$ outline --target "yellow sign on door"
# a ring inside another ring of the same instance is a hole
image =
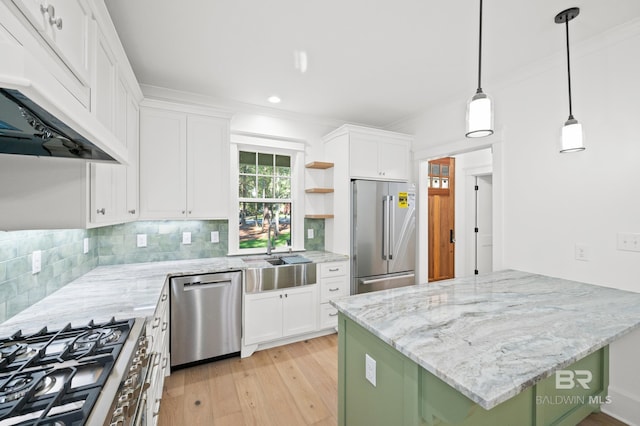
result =
[[[398,195],[398,208],[408,208],[408,193],[406,192],[399,192]]]

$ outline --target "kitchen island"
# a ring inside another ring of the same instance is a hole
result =
[[[508,270],[489,274],[364,294],[335,300],[331,303],[339,310],[339,424],[353,426],[383,424],[426,425],[575,424],[607,402],[608,374],[608,344],[640,325],[640,294],[518,271]]]

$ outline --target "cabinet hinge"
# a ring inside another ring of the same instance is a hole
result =
[[[478,233],[479,232],[479,228],[477,227],[475,227],[474,230],[475,233]]]
[[[475,191],[479,190],[479,186],[477,185],[475,185],[474,188],[474,190],[477,190]]]

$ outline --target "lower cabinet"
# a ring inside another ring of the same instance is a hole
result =
[[[151,320],[147,325],[147,335],[150,340],[150,352],[151,362],[150,385],[147,391],[146,417],[148,425],[156,425],[158,421],[160,406],[160,402],[162,397],[164,378],[169,375],[169,307],[168,281],[164,286],[155,312]]]
[[[319,329],[335,328],[338,324],[338,311],[329,303],[332,298],[349,295],[348,262],[333,262],[329,263],[324,263],[320,264],[320,290]]]
[[[317,327],[317,316],[316,312],[317,300],[317,284],[302,287],[245,295],[245,313],[244,344],[250,345],[315,331]]]

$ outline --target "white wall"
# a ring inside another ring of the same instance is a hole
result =
[[[494,99],[497,136],[502,144],[503,190],[503,266],[633,291],[640,292],[640,282],[637,275],[640,253],[616,250],[617,232],[640,233],[640,137],[636,129],[640,113],[640,19],[635,21],[579,45],[572,45],[572,80],[574,115],[583,124],[587,149],[582,153],[558,154],[558,144],[562,125],[568,115],[566,79],[566,58],[563,52],[515,76],[508,82],[485,82],[483,89]],[[611,347],[611,404],[602,409],[631,423],[640,424],[640,396],[637,389],[640,382],[640,331],[625,337]],[[416,134],[414,152],[447,151],[440,146],[451,146],[451,151],[458,152],[463,139],[466,99],[460,99],[394,126],[393,130]],[[589,259],[581,262],[575,259],[575,244],[586,245]]]

